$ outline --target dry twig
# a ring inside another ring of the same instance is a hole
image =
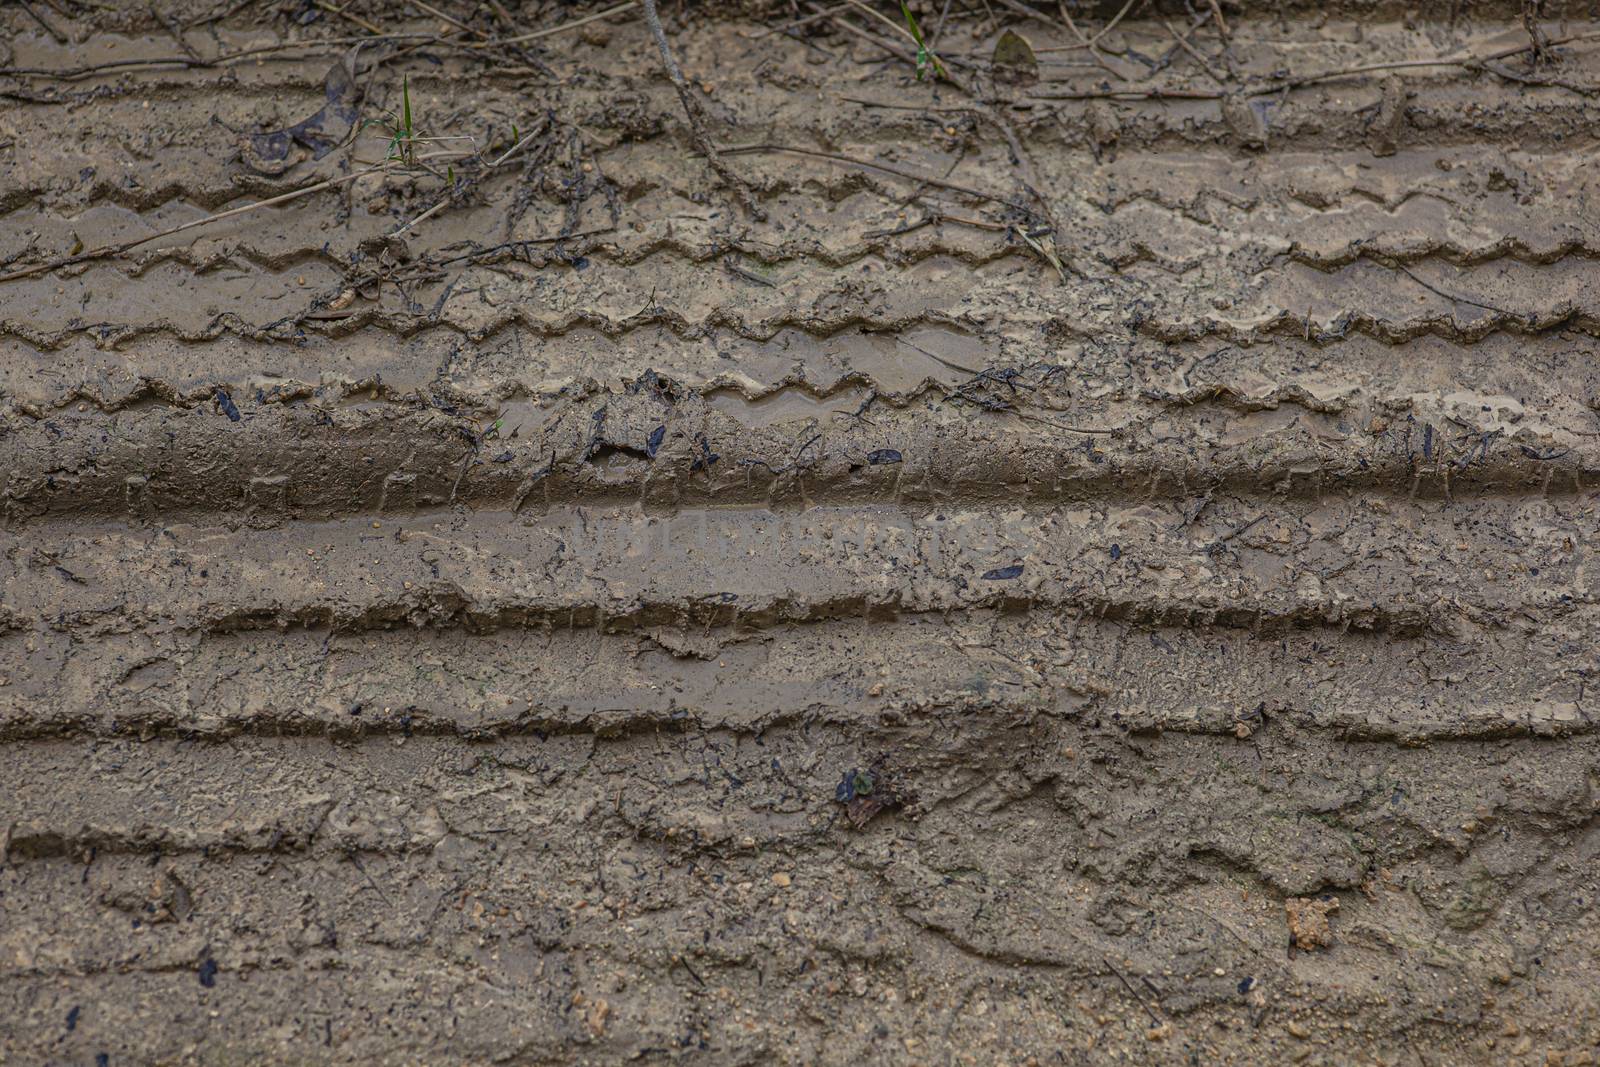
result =
[[[664,66],[690,122],[693,138],[715,172],[735,193],[748,213],[758,220],[764,220],[765,214],[755,202],[747,184],[730,170],[707,135],[697,102],[692,97],[660,20],[656,0],[640,0],[649,29],[657,44]]]
[[[29,277],[84,262],[117,256],[143,245],[193,229],[265,208],[277,206],[316,192],[346,184],[371,174],[391,168],[389,160],[350,174],[328,179],[273,197],[217,213],[132,240],[112,245],[106,245],[47,261],[0,275],[0,283]],[[461,158],[471,153],[441,152],[419,156],[418,159],[441,158]]]

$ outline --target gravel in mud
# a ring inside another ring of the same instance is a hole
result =
[[[1518,5],[1086,5],[915,5],[927,71],[889,5],[668,7],[665,29],[734,189],[704,159],[639,10],[526,3],[24,2],[0,10],[0,1063],[1591,1064],[1600,1060],[1600,742],[1593,696],[1600,579],[1586,557],[1600,522],[1598,25],[1573,4],[1527,23]]]

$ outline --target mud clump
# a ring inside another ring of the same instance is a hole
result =
[[[1289,898],[1285,903],[1291,946],[1303,950],[1313,950],[1332,946],[1335,941],[1329,917],[1339,910],[1339,899],[1329,896],[1316,898]]]

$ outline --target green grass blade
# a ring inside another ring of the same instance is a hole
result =
[[[919,48],[919,54],[926,53],[926,46],[917,22],[905,0],[900,0],[900,7],[908,29]]]

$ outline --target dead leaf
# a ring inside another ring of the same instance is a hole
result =
[[[884,769],[883,762],[879,760],[865,770],[853,768],[845,772],[836,790],[836,799],[845,805],[847,818],[858,829],[864,827],[874,816],[886,809],[902,807],[908,799],[904,790],[893,776]]]
[[[268,174],[281,173],[305,157],[296,149],[297,145],[310,150],[313,159],[321,159],[348,137],[359,118],[360,88],[356,81],[354,68],[357,49],[332,64],[324,79],[325,105],[305,120],[280,130],[253,135],[248,138],[245,162],[253,169]]]
[[[997,41],[992,59],[995,76],[1017,81],[1036,81],[1038,77],[1038,62],[1033,49],[1027,40],[1012,30],[1006,30]]]

